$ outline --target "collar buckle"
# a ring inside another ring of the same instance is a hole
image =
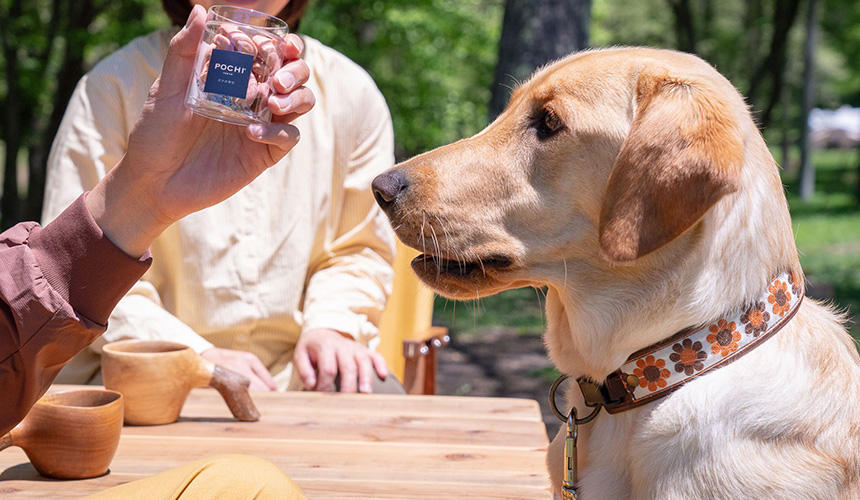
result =
[[[577,380],[582,394],[585,401],[585,405],[589,407],[604,407],[611,408],[623,403],[631,398],[630,391],[631,386],[620,371],[616,371],[607,376],[603,383],[599,384],[587,378],[581,377]]]
[[[584,399],[585,405],[588,407],[594,407],[601,406],[608,402],[607,399],[607,394],[604,393],[603,386],[583,377],[576,379]]]

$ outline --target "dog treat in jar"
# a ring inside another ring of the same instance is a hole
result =
[[[267,106],[268,98],[273,92],[269,79],[281,68],[285,45],[284,38],[289,31],[286,23],[279,18],[254,10],[237,7],[216,5],[208,10],[204,35],[197,53],[194,67],[186,96],[186,105],[196,113],[223,122],[244,125],[254,123],[268,123],[271,119],[271,113]]]

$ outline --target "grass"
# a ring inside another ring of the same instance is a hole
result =
[[[545,385],[551,385],[562,373],[554,366],[546,367],[532,370],[527,373],[527,376],[531,378],[538,378],[542,380]]]
[[[487,328],[496,327],[514,328],[520,335],[541,335],[545,329],[543,291],[532,288],[520,288],[475,301],[459,302],[436,296],[434,307],[434,321],[447,326],[454,334],[466,336],[479,334]]]
[[[813,159],[816,169],[816,193],[811,200],[804,202],[796,196],[796,175],[785,175],[789,204],[801,263],[807,276],[814,282],[824,283],[833,287],[834,305],[847,311],[850,317],[855,317],[860,311],[860,206],[854,196],[854,190],[857,184],[857,171],[860,160],[856,151],[825,150],[815,152]],[[860,340],[860,327],[854,319],[848,326],[855,338]]]
[[[853,317],[860,311],[860,207],[853,195],[857,180],[857,166],[860,161],[856,151],[815,151],[813,158],[816,168],[816,195],[806,203],[794,195],[797,191],[795,175],[784,176],[801,262],[806,273],[815,283],[832,286],[834,298],[833,303]],[[543,296],[540,290],[525,288],[509,291],[477,301],[458,303],[437,296],[434,308],[434,320],[449,327],[454,335],[478,335],[485,329],[499,326],[513,328],[522,335],[540,335],[545,327],[543,311]],[[860,326],[853,320],[848,326],[855,338],[860,340]]]

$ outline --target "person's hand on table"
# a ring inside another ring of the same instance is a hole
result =
[[[276,390],[275,381],[269,372],[257,356],[252,353],[245,351],[225,349],[213,347],[200,353],[201,357],[222,367],[227,368],[248,378],[250,382],[249,391],[272,391]]]
[[[388,375],[387,366],[382,356],[378,353],[370,350],[349,337],[333,330],[322,329],[304,331],[296,346],[293,359],[294,365],[306,389],[321,391],[335,391],[335,378],[339,377],[340,391],[347,393],[361,392],[372,393],[372,379],[377,375],[384,380]]]
[[[140,117],[130,135],[126,155],[86,197],[87,207],[108,238],[129,255],[142,255],[157,236],[172,223],[184,216],[222,201],[246,185],[284,156],[299,141],[299,130],[288,123],[313,108],[315,97],[304,85],[309,76],[309,68],[300,58],[303,46],[298,35],[289,34],[284,48],[283,67],[275,74],[273,86],[275,93],[268,98],[267,104],[273,115],[271,124],[242,126],[228,125],[193,114],[185,105],[185,96],[197,49],[204,31],[205,9],[195,5],[186,25],[171,41],[161,76],[153,85]]]

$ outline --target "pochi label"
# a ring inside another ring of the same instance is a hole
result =
[[[244,99],[246,95],[253,62],[253,56],[245,53],[215,48],[211,53],[205,85],[204,92],[216,93]]]

